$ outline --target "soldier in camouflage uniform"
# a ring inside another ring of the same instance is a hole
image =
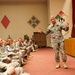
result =
[[[65,51],[64,42],[64,38],[62,34],[62,30],[67,31],[68,31],[69,27],[68,23],[65,25],[60,24],[62,23],[57,22],[56,18],[53,16],[53,18],[52,16],[50,20],[51,22],[51,23],[48,27],[45,33],[48,34],[50,33],[51,35],[51,41],[55,54],[55,59],[57,63],[56,68],[60,68],[60,63],[59,50],[62,55],[62,57],[63,65],[65,69],[68,68],[66,64],[67,59]]]
[[[21,55],[20,55],[17,53],[12,52],[8,52],[3,45],[3,41],[0,37],[0,75],[22,75],[20,74],[25,75],[31,75],[29,73],[25,73],[19,62],[20,62],[20,59],[19,59],[24,52],[23,51]]]
[[[0,37],[0,61],[4,62],[8,61],[9,63],[10,59],[9,57],[7,57],[8,52],[5,50],[4,44],[3,46],[3,41]]]
[[[0,37],[0,57],[1,55],[4,51],[3,52],[4,48],[3,45],[3,41]]]

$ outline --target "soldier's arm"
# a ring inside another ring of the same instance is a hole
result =
[[[47,28],[48,29],[44,32],[47,36],[51,31],[50,29],[52,25],[49,25]]]
[[[8,52],[13,51],[15,50],[10,47],[11,46],[6,46],[6,49]]]
[[[47,35],[51,32],[50,31],[48,28],[47,30],[43,32]]]

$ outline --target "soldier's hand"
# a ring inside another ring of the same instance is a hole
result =
[[[26,49],[26,46],[24,46],[23,49]]]
[[[20,48],[16,48],[17,52],[19,49]]]
[[[66,23],[66,27],[69,27],[69,23]]]

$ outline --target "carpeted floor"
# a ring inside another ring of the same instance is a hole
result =
[[[23,67],[26,73],[27,72],[31,74],[29,75],[75,75],[75,58],[67,55],[67,64],[69,68],[68,69],[64,69],[62,63],[62,59],[61,61],[60,65],[61,63],[61,68],[57,69],[55,67],[56,65],[54,57],[54,53],[53,49],[47,48],[40,48],[37,52],[33,52],[31,53],[32,57],[28,59],[27,64],[24,66]],[[61,54],[60,55],[61,57]]]

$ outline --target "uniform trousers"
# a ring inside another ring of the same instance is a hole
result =
[[[64,42],[58,42],[60,43],[52,42],[53,49],[55,53],[55,60],[56,62],[60,62],[60,58],[59,53],[61,53],[61,57],[63,62],[66,62],[67,60],[65,49]]]

